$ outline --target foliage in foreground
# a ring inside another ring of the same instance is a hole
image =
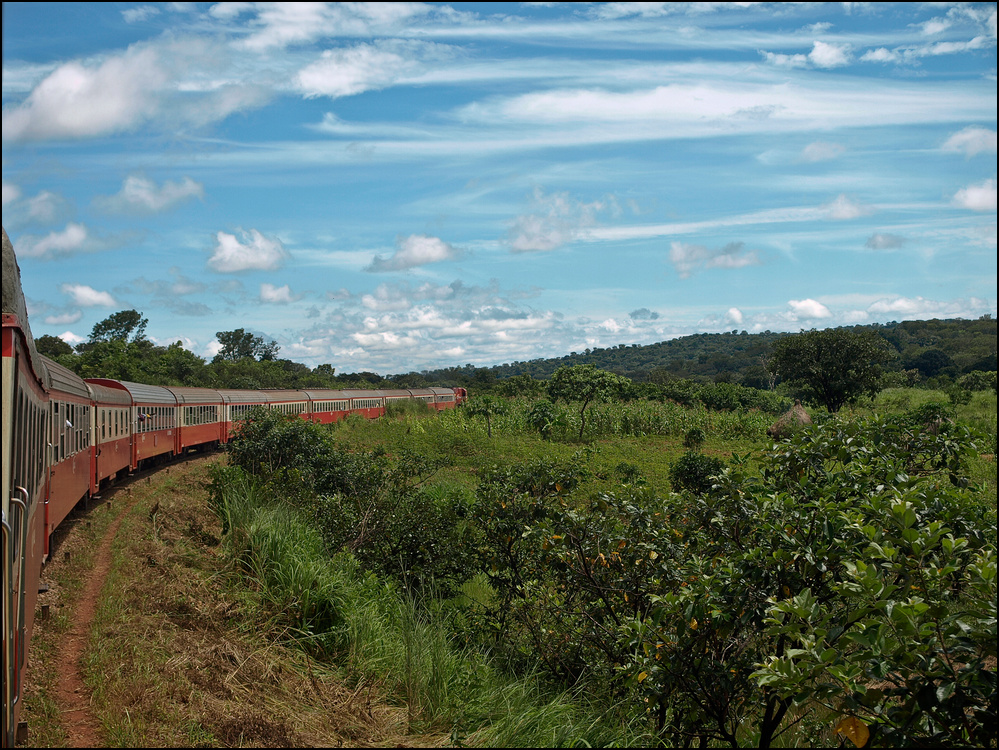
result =
[[[626,483],[613,493],[584,498],[592,452],[481,468],[476,492],[432,480],[435,458],[349,454],[323,428],[274,416],[272,429],[244,433],[233,447],[233,460],[288,488],[297,476],[308,489],[291,498],[313,541],[293,545],[329,560],[348,549],[364,568],[386,577],[379,586],[443,593],[443,600],[425,599],[418,612],[449,612],[434,625],[474,650],[487,649],[508,668],[529,673],[541,668],[553,685],[575,686],[620,709],[628,726],[642,727],[662,744],[829,744],[838,734],[873,745],[995,745],[996,602],[995,513],[967,478],[967,463],[978,451],[973,435],[933,407],[920,406],[901,416],[850,421],[831,418],[761,452],[754,471],[744,455],[704,484],[662,497],[646,486],[637,467],[621,464]],[[330,615],[301,627],[313,644],[329,642],[333,652],[342,652],[344,626]],[[328,588],[310,578],[274,604],[294,613],[294,604]],[[315,439],[305,463],[294,466],[279,448]],[[261,543],[256,577],[270,576],[272,553]],[[449,415],[439,425],[464,426],[461,415]],[[272,440],[270,430],[309,433]],[[377,534],[356,533],[377,523]]]

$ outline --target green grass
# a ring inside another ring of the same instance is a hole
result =
[[[556,744],[633,744],[642,738],[609,723],[607,706],[593,707],[563,692],[545,692],[539,679],[508,675],[480,651],[459,640],[452,621],[454,602],[447,605],[432,597],[417,600],[396,585],[361,570],[352,556],[343,552],[329,558],[319,533],[290,507],[262,494],[253,484],[228,477],[216,505],[228,529],[225,544],[228,555],[249,578],[254,591],[274,613],[276,625],[284,626],[288,639],[366,679],[381,683],[408,707],[412,731],[449,731],[477,744],[532,747]]]

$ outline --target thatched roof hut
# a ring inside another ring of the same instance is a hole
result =
[[[790,435],[804,426],[812,424],[812,420],[804,408],[801,404],[800,400],[796,400],[794,406],[779,418],[766,432],[772,439],[779,440],[789,437]]]

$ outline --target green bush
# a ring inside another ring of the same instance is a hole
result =
[[[713,484],[713,478],[720,474],[725,468],[725,464],[721,459],[707,456],[694,450],[688,450],[684,455],[671,465],[669,474],[673,489],[678,492],[686,490],[698,494],[704,494],[710,492]]]

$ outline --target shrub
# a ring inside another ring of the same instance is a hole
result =
[[[720,459],[707,456],[693,450],[688,450],[682,457],[672,464],[669,474],[672,486],[675,491],[688,491],[698,494],[706,494],[711,490],[714,478],[724,470],[726,464]]]

